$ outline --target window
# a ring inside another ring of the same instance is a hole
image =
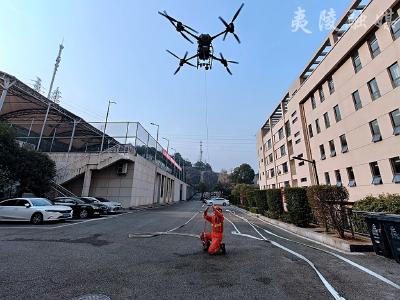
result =
[[[307,182],[307,178],[305,177],[303,178],[301,178],[301,182]]]
[[[300,131],[294,134],[296,135],[293,136],[298,137],[300,135]]]
[[[381,52],[380,53],[380,48],[375,34],[374,34],[369,38],[368,43],[368,44],[370,51],[371,55],[373,59],[378,56]]]
[[[356,182],[354,174],[353,169],[352,167],[349,167],[346,169],[347,171],[349,182],[348,186],[350,187],[354,187],[356,186]]]
[[[341,114],[340,110],[339,105],[336,105],[334,108],[334,113],[336,122],[342,121],[341,120]]]
[[[396,63],[389,67],[389,71],[392,82],[393,87],[395,88],[399,86],[400,86],[400,72],[399,67],[397,61]]]
[[[316,130],[318,134],[321,132],[319,121],[319,119],[317,119],[315,120]]]
[[[313,129],[311,124],[309,124],[308,127],[309,134],[310,138],[313,138]]]
[[[321,103],[325,100],[325,95],[324,94],[323,87],[321,87],[318,92],[319,92],[319,95]]]
[[[281,156],[287,155],[286,154],[286,150],[285,145],[282,145],[280,148],[280,152]]]
[[[362,108],[362,104],[359,92],[357,91],[355,91],[352,95],[354,106],[356,111]]]
[[[306,163],[304,161],[300,161],[298,165],[298,166],[302,166]],[[296,157],[303,158],[303,154],[300,154]]]
[[[272,142],[270,138],[267,142],[267,148],[270,149],[271,149],[272,145]]]
[[[324,121],[326,129],[328,129],[330,126],[330,122],[328,112],[326,112],[325,114],[324,112],[323,118],[324,116]]]
[[[371,97],[373,101],[381,97],[380,91],[377,82],[375,78],[368,82],[368,86],[371,96]]]
[[[297,122],[298,118],[297,117],[292,120],[292,124],[295,124]]]
[[[279,140],[283,139],[284,137],[284,133],[283,128],[280,128],[278,131],[278,136]]]
[[[334,82],[331,76],[328,80],[328,85],[330,94],[332,94],[336,91],[335,90]]]
[[[400,158],[399,156],[397,157],[391,158],[390,161],[391,164],[394,177],[393,180],[394,183],[400,183]]]
[[[396,110],[391,112],[390,115],[392,123],[392,125],[394,129],[394,135],[400,135],[400,109],[398,109]]]
[[[326,185],[331,185],[330,177],[329,172],[325,172],[325,179]]]
[[[352,57],[353,66],[356,73],[357,73],[362,69],[362,65],[360,57],[358,51],[356,51]]]
[[[335,170],[336,184],[338,186],[342,186],[342,182],[340,170]]]
[[[296,117],[297,112],[298,111],[294,111],[291,115],[292,119],[295,115]]]
[[[320,152],[321,160],[325,160],[326,158],[325,149],[323,144],[319,146]]]
[[[372,162],[371,164],[370,162],[370,166],[372,177],[372,184],[375,185],[379,185],[383,183],[382,180],[380,170],[377,162]]]
[[[341,147],[341,152],[344,153],[348,152],[348,147],[347,140],[345,135],[341,135],[340,137]]]
[[[273,167],[271,170],[270,168],[270,172],[271,178],[275,176],[275,171]]]
[[[272,163],[273,161],[273,156],[272,152],[269,156],[269,163]]]
[[[336,156],[336,152],[335,145],[333,140],[329,141],[329,146],[331,155],[330,153],[331,158],[332,157],[335,157]]]
[[[312,96],[311,97],[311,101],[312,109],[315,109],[316,107],[316,103],[314,95]]]
[[[374,143],[378,142],[382,140],[382,138],[378,122],[376,119],[369,123],[372,136],[372,140]]]
[[[285,181],[284,184],[285,188],[289,188],[290,186],[290,182],[289,181]]]
[[[287,162],[286,162],[282,164],[282,169],[284,174],[288,173],[288,166]]]
[[[301,139],[299,139],[295,141],[295,144],[299,144],[301,141]]]
[[[291,130],[290,123],[288,120],[285,124],[286,137],[287,136],[288,138],[291,134]]]
[[[276,187],[276,185],[274,184],[272,184],[272,189],[275,189]]]
[[[392,21],[390,23],[391,30],[394,37],[396,39],[400,37],[400,18],[397,12],[397,11],[393,14],[392,19]]]

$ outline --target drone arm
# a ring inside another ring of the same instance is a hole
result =
[[[221,36],[226,33],[226,30],[212,37],[212,41],[213,40],[219,37],[220,36]]]
[[[197,36],[189,31],[185,29],[183,31],[187,34],[194,38],[194,39],[198,40],[199,39],[198,36]]]
[[[189,61],[199,56],[198,55],[198,54],[194,55],[193,56],[186,59],[186,61]]]

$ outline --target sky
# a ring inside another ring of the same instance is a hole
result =
[[[241,63],[230,66],[234,75],[230,76],[220,64],[215,62],[212,70],[197,69],[186,66],[175,76],[173,74],[178,65],[178,60],[166,53],[166,48],[182,57],[187,50],[191,54],[196,54],[196,47],[182,38],[167,20],[156,13],[160,10],[167,10],[170,15],[201,32],[215,34],[225,29],[217,16],[222,17],[229,22],[243,0],[214,0],[192,1],[168,0],[56,0],[0,0],[0,18],[2,25],[0,32],[0,70],[15,76],[31,86],[37,75],[43,80],[44,88],[48,89],[60,41],[65,40],[61,63],[54,85],[59,86],[62,93],[61,105],[88,121],[104,121],[109,99],[118,103],[111,107],[109,121],[139,121],[155,138],[157,129],[149,124],[153,122],[160,125],[160,142],[166,147],[165,137],[171,141],[169,145],[193,162],[200,159],[200,141],[203,141],[203,159],[211,164],[216,171],[223,169],[230,170],[242,163],[248,163],[257,170],[257,160],[255,135],[329,32],[325,29],[319,30],[320,11],[333,8],[339,18],[350,4],[351,0],[283,0],[279,1],[247,0],[243,9],[235,23],[236,31],[243,43],[238,44],[231,34],[225,41],[215,40],[213,44],[216,54],[222,52],[226,58]],[[313,33],[306,34],[302,29],[293,32],[292,22],[299,6],[305,11],[306,28]]]

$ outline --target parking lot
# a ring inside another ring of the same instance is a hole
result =
[[[347,299],[400,299],[400,266],[393,261],[372,254],[352,255],[336,251],[284,232],[247,216],[234,207],[224,208],[225,222],[225,241],[228,253],[224,256],[210,256],[203,251],[198,235],[205,227],[202,216],[203,204],[199,202],[184,202],[171,206],[125,212],[120,214],[85,220],[74,220],[61,223],[40,225],[20,224],[0,224],[0,299],[185,299],[189,297],[193,299],[266,299],[334,299],[333,292]],[[313,264],[314,270],[308,262]]]

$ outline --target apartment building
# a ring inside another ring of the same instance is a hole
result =
[[[351,201],[356,201],[369,194],[375,195],[383,193],[400,193],[400,0],[355,0],[317,51],[286,94],[257,133],[257,149],[259,165],[259,183],[261,189],[294,186],[307,186],[315,184],[342,185],[348,187]],[[309,161],[302,161],[297,158],[302,158]]]

